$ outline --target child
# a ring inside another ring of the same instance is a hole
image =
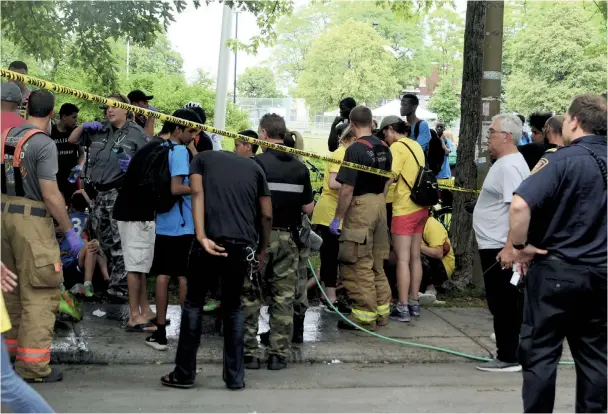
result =
[[[92,281],[96,266],[99,265],[104,281],[109,284],[109,275],[107,267],[107,262],[100,249],[99,242],[95,239],[88,241],[86,235],[83,230],[86,224],[87,215],[86,211],[90,204],[90,200],[84,190],[77,190],[71,198],[70,218],[75,229],[80,232],[84,241],[83,245],[77,257],[74,257],[69,254],[69,247],[66,240],[60,231],[56,232],[60,246],[64,277],[64,283],[65,287],[74,293],[89,297],[94,296]]]

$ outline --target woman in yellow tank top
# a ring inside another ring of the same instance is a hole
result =
[[[1,353],[0,357],[1,371],[1,402],[11,409],[11,411],[17,413],[54,413],[52,409],[41,396],[16,374],[11,363],[3,335],[1,340]],[[4,333],[11,329],[11,325],[2,294],[12,292],[17,285],[17,276],[1,262],[0,279],[0,284],[2,291],[0,294],[0,332]]]
[[[316,227],[316,232],[322,237],[323,241],[320,252],[321,266],[320,275],[325,287],[325,292],[333,304],[337,301],[336,294],[336,287],[338,268],[338,264],[337,259],[339,246],[338,237],[330,233],[329,229],[329,225],[333,218],[338,202],[338,192],[341,185],[335,179],[340,168],[339,164],[326,162],[324,173],[323,191],[313,211],[312,222]],[[355,137],[349,125],[343,133],[340,139],[340,147],[330,155],[337,160],[343,160],[346,150],[354,141]]]

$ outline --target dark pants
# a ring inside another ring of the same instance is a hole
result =
[[[328,226],[317,225],[316,230],[323,241],[320,251],[320,256],[321,264],[320,273],[321,279],[324,283],[326,287],[335,288],[337,283],[338,265],[338,258],[339,245],[338,236],[331,234]]]
[[[224,364],[223,377],[228,387],[242,387],[244,378],[244,324],[241,301],[244,278],[249,276],[249,263],[246,259],[249,252],[245,246],[217,242],[226,249],[227,257],[212,256],[206,253],[198,242],[194,242],[190,253],[189,262],[188,288],[182,315],[179,340],[176,358],[175,377],[181,381],[193,381],[196,375],[196,356],[200,341],[202,330],[202,308],[204,304],[206,295],[210,287],[209,281],[219,274],[222,278],[221,289],[221,310],[224,329]]]
[[[496,257],[502,249],[484,249],[479,251],[482,270],[484,274],[484,282],[488,307],[493,316],[494,331],[496,336],[497,352],[497,357],[500,361],[512,363],[517,362],[517,350],[523,312],[523,295],[518,288],[510,283],[513,274],[511,269],[502,269],[501,264],[497,262]]]
[[[425,292],[428,285],[433,285],[436,289],[440,289],[444,282],[448,280],[447,273],[441,259],[434,258],[421,254],[421,257],[423,273],[422,279],[420,287],[420,292]]]
[[[595,267],[569,264],[551,255],[533,263],[525,279],[526,286],[524,315],[518,356],[523,368],[523,389],[522,393],[525,412],[552,412],[554,405],[557,367],[561,356],[564,338],[567,338],[576,367],[576,412],[607,412],[607,267]]]

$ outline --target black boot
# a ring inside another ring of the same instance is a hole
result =
[[[246,356],[244,357],[245,367],[246,369],[257,370],[261,369],[261,362],[259,358],[251,356]]]
[[[304,321],[305,317],[303,316],[298,316],[294,315],[293,320],[293,328],[292,343],[295,343],[300,344],[304,342]]]
[[[268,370],[280,370],[286,368],[287,364],[286,359],[277,355],[269,355],[267,363],[267,366]]]
[[[243,314],[241,310],[224,312],[223,325],[224,340],[223,378],[226,384],[227,388],[236,390],[245,388],[244,377],[245,373],[244,360],[244,321]]]

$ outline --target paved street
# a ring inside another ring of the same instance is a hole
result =
[[[435,363],[428,364],[296,364],[283,371],[271,372],[264,370],[247,372],[247,390],[237,392],[225,390],[221,378],[221,365],[203,365],[197,381],[197,388],[190,390],[176,390],[163,387],[159,384],[159,377],[173,367],[166,365],[153,365],[63,366],[66,375],[63,383],[35,385],[57,412],[521,412],[521,373],[483,373],[476,371],[473,363]],[[556,412],[574,412],[574,368],[568,367],[559,370]]]

